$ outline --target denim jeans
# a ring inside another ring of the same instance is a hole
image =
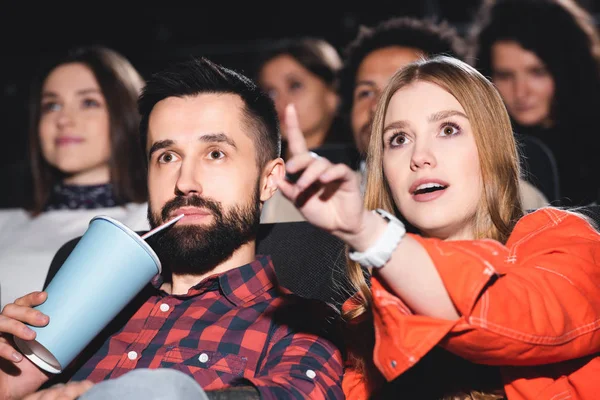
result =
[[[94,400],[117,399],[140,400],[169,400],[173,399],[188,400],[209,400],[204,391],[194,379],[184,373],[171,369],[164,368],[162,369],[135,369],[125,374],[118,378],[101,382],[97,384],[78,398],[81,400]]]

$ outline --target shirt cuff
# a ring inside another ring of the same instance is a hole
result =
[[[438,319],[412,314],[406,305],[397,297],[386,289],[376,278],[372,278],[373,306],[373,314],[375,329],[374,363],[386,379],[390,381],[403,373],[415,364],[446,336],[449,332],[460,320],[454,321]]]

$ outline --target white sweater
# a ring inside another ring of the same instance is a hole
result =
[[[84,234],[92,218],[98,215],[103,215],[115,218],[135,231],[148,230],[147,211],[147,203],[137,204],[131,203],[121,207],[102,208],[87,210],[61,210],[44,212],[33,219],[26,210],[18,209],[0,210],[0,309],[17,298],[34,291],[42,290],[51,261],[60,247],[70,240]]]

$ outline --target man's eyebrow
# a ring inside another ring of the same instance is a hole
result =
[[[445,111],[440,111],[432,114],[428,117],[428,121],[431,122],[437,122],[444,119],[448,118],[452,116],[459,116],[464,118],[468,120],[468,117],[462,112],[455,110],[443,110]]]
[[[148,153],[148,158],[151,158],[152,154],[157,151],[161,149],[169,147],[175,144],[175,141],[168,139],[166,140],[162,140],[154,142],[151,147]]]
[[[235,142],[224,133],[213,133],[209,134],[206,134],[199,137],[198,140],[205,143],[225,143],[236,149],[237,149]],[[166,139],[157,141],[152,145],[148,153],[148,158],[151,158],[152,154],[157,151],[171,146],[175,145],[175,141],[170,139]]]
[[[375,82],[374,81],[366,80],[361,80],[357,82],[356,81],[355,87],[362,85],[375,86]]]
[[[199,137],[199,140],[203,142],[210,143],[225,143],[237,149],[237,147],[234,141],[224,133],[213,133],[211,134],[206,134]]]

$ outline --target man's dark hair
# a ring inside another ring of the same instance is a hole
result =
[[[138,108],[141,116],[140,129],[142,147],[145,154],[148,130],[149,116],[154,106],[160,101],[169,97],[178,97],[193,96],[201,94],[234,94],[240,96],[244,103],[243,111],[247,125],[253,133],[255,138],[257,164],[262,168],[268,161],[280,157],[281,145],[281,139],[278,118],[273,101],[267,94],[260,90],[252,80],[241,74],[217,64],[205,58],[193,58],[186,61],[174,63],[162,71],[151,76],[143,90],[138,102]]]
[[[445,22],[438,23],[429,19],[419,19],[411,17],[399,17],[386,20],[373,27],[362,27],[358,35],[344,50],[344,65],[339,75],[339,90],[344,114],[348,114],[352,108],[356,74],[361,63],[366,56],[377,49],[393,46],[399,46],[412,48],[420,50],[428,56],[438,55],[442,54],[454,57],[464,61],[466,57],[466,45],[455,29]]]

